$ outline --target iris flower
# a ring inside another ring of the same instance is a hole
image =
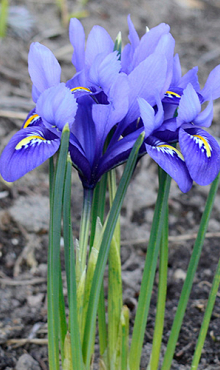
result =
[[[174,72],[172,84],[165,95],[161,105],[160,101],[155,110],[145,101],[140,99],[139,102],[141,117],[146,131],[145,149],[154,160],[176,181],[183,192],[187,192],[192,186],[193,180],[200,185],[209,185],[215,178],[220,170],[220,148],[216,140],[206,131],[200,127],[210,127],[213,116],[213,99],[220,97],[220,66],[217,66],[210,74],[203,89],[200,89],[197,76],[197,69],[195,68],[182,77],[177,75],[177,68]],[[179,142],[180,150],[176,149],[171,143]],[[202,110],[202,104],[208,100],[210,101],[204,110]]]
[[[61,69],[58,62],[50,50],[44,46],[37,43],[33,43],[30,48],[28,60],[29,73],[33,83],[32,96],[36,106],[28,115],[21,129],[11,139],[1,155],[0,162],[0,172],[3,178],[9,182],[14,181],[41,164],[47,159],[55,154],[55,152],[59,149],[62,130],[65,124],[69,123],[70,128],[73,123],[77,109],[77,103],[75,97],[67,87],[60,80]]]
[[[30,48],[28,60],[29,73],[33,84],[32,91],[32,96],[36,106],[28,115],[20,131],[14,135],[4,150],[0,160],[0,173],[6,181],[15,181],[26,173],[38,166],[51,156],[59,149],[62,130],[65,124],[69,123],[71,131],[69,150],[72,156],[73,163],[90,187],[91,168],[95,159],[98,145],[102,148],[106,136],[116,122],[121,120],[127,111],[128,105],[126,96],[127,82],[123,76],[119,76],[120,64],[117,53],[113,51],[114,44],[110,37],[103,28],[95,26],[89,35],[86,53],[88,63],[79,58],[76,63],[77,71],[80,65],[83,77],[79,79],[79,72],[69,81],[65,84],[60,82],[61,68],[53,53],[46,47],[38,43],[33,43]],[[81,23],[73,19],[70,25],[70,35],[72,31],[76,33],[75,37],[80,39],[82,28]],[[102,120],[102,109],[105,116],[106,124],[97,122],[98,114]],[[75,118],[79,101],[79,112]],[[99,109],[94,106],[101,102]],[[120,97],[118,93],[120,85]]]
[[[129,135],[121,135],[130,124],[131,126],[139,116],[138,97],[143,97],[152,105],[156,103],[155,94],[157,90],[162,98],[170,82],[170,72],[172,64],[169,60],[173,52],[174,44],[172,37],[157,48],[163,32],[149,33],[148,43],[155,45],[147,55],[140,53],[143,57],[134,63],[130,71],[124,71],[122,66],[124,54],[121,62],[119,52],[114,51],[114,44],[110,36],[102,27],[96,26],[90,31],[85,49],[85,35],[81,23],[76,19],[72,19],[70,23],[70,40],[74,49],[72,61],[76,69],[76,74],[65,84],[60,82],[61,68],[51,51],[38,43],[31,44],[28,61],[29,71],[33,83],[32,96],[36,106],[29,114],[23,125],[22,129],[13,137],[3,152],[0,162],[0,171],[4,179],[8,181],[14,181],[43,162],[58,150],[63,126],[68,122],[71,130],[70,137],[69,150],[73,165],[79,172],[84,188],[93,188],[104,173],[126,160],[140,131],[136,130]],[[107,148],[105,148],[106,139],[110,132],[114,133]],[[130,20],[130,33],[133,32]]]

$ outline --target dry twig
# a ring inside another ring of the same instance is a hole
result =
[[[195,234],[186,234],[175,236],[169,236],[168,240],[171,242],[176,243],[180,243],[184,241],[196,239],[197,235],[197,233],[193,233]],[[139,245],[148,243],[149,239],[138,239],[136,240],[123,240],[121,241],[121,245]],[[206,238],[220,238],[220,232],[209,232],[207,233],[206,234]]]

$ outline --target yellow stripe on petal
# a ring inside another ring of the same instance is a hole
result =
[[[172,146],[168,144],[161,144],[163,145],[158,145],[157,148],[162,148],[162,150],[163,150],[167,153],[173,156],[173,152],[175,152],[179,158],[183,161],[184,161],[184,157],[183,156],[177,149]]]
[[[203,146],[206,152],[207,157],[210,158],[211,156],[211,151],[212,149],[207,140],[203,137],[199,135],[193,135],[194,138],[198,138],[199,140],[197,141],[196,139],[196,143],[198,143],[200,148]]]
[[[33,123],[33,122],[39,118],[39,115],[38,114],[35,114],[31,115],[25,123],[23,127],[24,128],[28,127],[29,125]]]
[[[79,86],[79,87],[72,88],[71,91],[72,92],[78,91],[82,91],[91,92],[89,93],[93,92],[87,88]]]
[[[166,94],[171,96],[170,97],[176,96],[175,97],[179,98],[182,97],[178,94],[172,91],[166,91],[165,95]]]
[[[37,142],[44,141],[46,141],[46,139],[40,136],[36,135],[33,135],[29,136],[23,139],[16,145],[15,149],[18,150],[25,146],[29,146],[27,145],[29,144],[34,140],[33,144]]]

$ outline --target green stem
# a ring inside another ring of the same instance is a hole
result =
[[[129,359],[130,370],[138,370],[140,362],[143,342],[149,309],[153,284],[161,239],[164,218],[168,201],[169,191],[171,178],[163,171],[160,177],[161,179],[159,187],[157,200],[154,215],[148,247],[145,265],[143,275],[137,311],[134,326],[131,345]]]
[[[160,250],[159,278],[158,294],[157,305],[157,310],[155,322],[153,342],[151,357],[149,366],[148,366],[147,370],[157,370],[158,368],[163,331],[164,326],[165,306],[166,302],[167,282],[168,253],[168,208],[167,206],[164,222],[161,241]]]
[[[191,290],[195,273],[197,268],[201,253],[209,220],[213,206],[215,195],[217,191],[220,178],[220,173],[212,183],[204,211],[202,217],[199,229],[191,257],[188,267],[187,274],[182,290],[177,309],[175,317],[173,323],[163,363],[161,370],[169,370],[171,366],[172,361],[176,345],[181,327],[186,308]]]
[[[202,351],[207,333],[209,324],[213,310],[220,282],[220,260],[219,260],[216,272],[214,277],[213,282],[208,301],[201,328],[197,344],[196,349],[194,353],[193,361],[192,363],[191,370],[196,370],[198,367]]]

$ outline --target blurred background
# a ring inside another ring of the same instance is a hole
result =
[[[28,73],[27,59],[30,43],[34,41],[41,42],[52,50],[62,66],[62,81],[70,79],[75,73],[71,60],[72,50],[68,35],[68,24],[70,16],[75,16],[81,19],[87,37],[93,25],[102,25],[110,34],[114,40],[121,30],[124,44],[128,42],[127,14],[130,14],[135,27],[140,36],[144,34],[147,26],[151,28],[162,22],[168,23],[176,42],[176,50],[179,54],[183,73],[195,66],[199,66],[199,79],[202,87],[212,69],[220,63],[220,0],[90,0],[86,1],[46,0],[7,1],[1,0],[0,28],[2,35],[0,42],[0,153],[12,135],[21,127],[27,114],[34,106],[31,96],[31,83]],[[47,253],[49,212],[47,162],[12,185],[0,181],[0,370],[47,370],[46,323],[46,293]],[[132,182],[129,188],[121,219],[122,227],[122,260],[124,295],[124,302],[130,308],[132,324],[136,308],[143,266],[157,191],[156,167],[146,155],[139,164]],[[181,289],[194,240],[209,188],[196,186],[187,194],[182,194],[174,182],[172,182],[170,201],[170,245],[168,290],[166,320],[163,346],[165,347]],[[220,194],[218,194],[209,227],[209,233],[204,246],[201,260],[176,351],[172,369],[188,369],[208,296],[210,286],[220,253],[219,243],[220,233]],[[209,330],[200,369],[220,369],[220,298],[218,297]],[[142,368],[147,368],[153,333],[157,287],[158,280],[156,278],[143,351]],[[74,237],[78,235],[82,190],[76,172],[73,176],[73,215]],[[220,138],[220,100],[214,104],[214,121],[210,131],[216,138]]]

